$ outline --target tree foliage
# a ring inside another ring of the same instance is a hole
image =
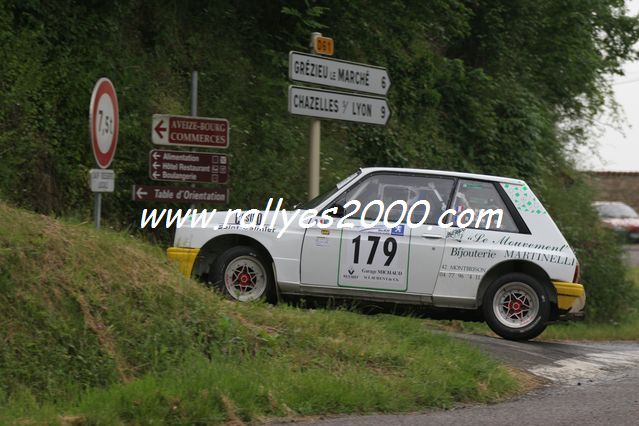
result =
[[[268,196],[281,196],[292,202],[305,199],[308,120],[287,114],[287,54],[290,49],[307,51],[310,33],[318,30],[336,39],[336,57],[388,67],[393,83],[389,96],[393,115],[387,128],[325,121],[322,128],[322,185],[325,189],[360,165],[391,165],[480,172],[525,178],[542,187],[573,166],[563,153],[568,143],[582,140],[611,93],[604,76],[621,72],[620,64],[636,56],[632,47],[639,37],[638,20],[628,15],[623,0],[390,0],[385,2],[289,0],[220,0],[146,1],[5,0],[0,8],[0,194],[14,202],[40,212],[89,216],[91,201],[86,175],[94,163],[89,144],[87,112],[91,90],[99,77],[107,76],[115,83],[120,103],[120,141],[113,166],[117,176],[117,192],[104,198],[106,221],[115,227],[132,227],[142,206],[129,201],[131,184],[148,182],[146,161],[150,143],[150,118],[153,113],[188,114],[190,71],[200,71],[199,115],[229,118],[231,125],[231,198],[233,207],[259,206]]]

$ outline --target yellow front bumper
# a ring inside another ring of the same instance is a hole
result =
[[[575,313],[580,312],[584,309],[586,296],[584,287],[581,284],[558,281],[553,281],[553,284],[556,289],[558,298],[558,308],[563,311],[568,311],[571,313]]]
[[[180,270],[187,278],[191,276],[194,263],[197,256],[199,252],[199,249],[191,248],[169,247],[167,250],[167,254],[168,258],[177,262]]]

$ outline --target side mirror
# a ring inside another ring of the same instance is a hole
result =
[[[338,203],[336,203],[324,210],[330,210],[336,212],[331,214],[331,216],[336,217],[343,217],[345,213],[345,211],[344,206]]]

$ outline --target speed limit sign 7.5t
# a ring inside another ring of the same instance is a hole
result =
[[[100,168],[105,169],[111,164],[117,147],[118,131],[118,105],[117,98],[114,86],[108,78],[101,78],[97,82],[93,90],[90,105],[90,129],[92,148],[97,163]]]

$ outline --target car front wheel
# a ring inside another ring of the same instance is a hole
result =
[[[483,298],[482,308],[485,320],[491,329],[500,336],[509,340],[528,340],[538,336],[544,331],[550,316],[551,309],[547,289],[533,277],[522,273],[509,273],[499,278],[489,285]]]
[[[212,285],[220,289],[228,298],[240,301],[250,301],[263,298],[270,302],[274,302],[274,283],[270,266],[261,254],[251,246],[238,246],[229,249],[222,253],[213,264],[209,275],[212,279]]]

